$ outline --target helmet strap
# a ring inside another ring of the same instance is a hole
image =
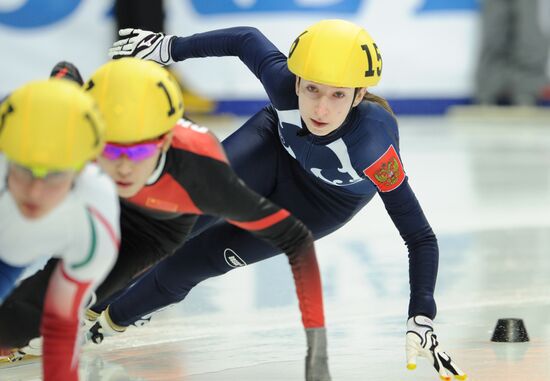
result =
[[[155,183],[159,179],[163,172],[165,167],[166,159],[166,152],[161,152],[160,156],[159,157],[155,168],[149,177],[146,183],[146,185],[150,185]]]

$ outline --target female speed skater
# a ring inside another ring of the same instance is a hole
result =
[[[124,29],[119,32],[121,37],[108,52],[113,59],[131,56],[158,62],[165,65],[192,58],[218,56],[237,56],[261,82],[271,102],[223,142],[229,160],[238,175],[254,190],[292,212],[306,224],[317,240],[342,227],[378,193],[409,250],[410,297],[406,336],[407,368],[415,369],[417,356],[428,358],[443,380],[453,377],[463,380],[467,377],[441,348],[433,329],[436,307],[434,296],[438,264],[438,247],[436,238],[409,183],[399,152],[399,138],[396,118],[385,100],[370,93],[369,89],[380,81],[382,70],[382,59],[379,47],[364,28],[344,20],[323,20],[309,27],[294,40],[286,57],[257,29],[250,27],[236,27],[179,37],[135,29]],[[247,265],[280,253],[277,249],[243,233],[223,221],[208,221],[195,232],[196,236],[117,299],[110,301],[109,312],[112,322],[124,326],[131,324],[144,315],[170,304],[182,301],[193,287],[207,278],[223,274],[234,267],[223,260],[223,250],[229,246]]]

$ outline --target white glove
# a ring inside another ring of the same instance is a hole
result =
[[[114,59],[125,57],[134,57],[148,60],[152,60],[162,65],[168,65],[176,62],[172,59],[171,52],[171,47],[172,41],[176,36],[137,29],[128,28],[119,30],[119,36],[123,38],[115,42],[108,52],[109,56]]]
[[[447,381],[451,380],[451,375],[460,380],[467,380],[467,375],[461,371],[448,354],[444,352],[439,346],[436,335],[433,331],[433,324],[432,320],[424,316],[418,315],[408,319],[407,323],[406,344],[407,368],[413,371],[416,367],[416,361],[418,356],[428,359],[433,365],[435,369],[439,374],[441,379]]]
[[[306,381],[331,381],[331,378],[328,366],[326,330],[325,328],[306,328],[306,334],[308,347],[308,351],[306,359]]]
[[[113,322],[109,315],[109,308],[108,308],[102,312],[96,320],[92,327],[88,329],[87,336],[87,341],[91,341],[97,344],[99,344],[103,341],[105,337],[112,336],[122,333],[126,330],[126,327],[120,326]]]

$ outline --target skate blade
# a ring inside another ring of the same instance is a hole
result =
[[[21,366],[37,363],[41,360],[41,356],[25,354],[24,356],[16,358],[12,356],[4,356],[0,357],[0,369],[4,369]]]

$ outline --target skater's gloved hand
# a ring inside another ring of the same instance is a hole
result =
[[[174,63],[171,54],[171,44],[175,36],[138,29],[127,28],[119,30],[119,35],[121,39],[115,42],[108,52],[109,56],[114,59],[125,57],[135,57],[148,60],[152,60],[162,65],[166,65]]]
[[[436,335],[433,331],[433,324],[432,320],[424,316],[419,315],[407,319],[406,347],[407,367],[410,370],[415,369],[418,356],[428,359],[433,365],[435,369],[439,374],[441,379],[447,381],[451,380],[452,376],[459,380],[467,380],[467,375],[460,370],[456,364],[452,361],[451,357],[440,348]]]
[[[308,328],[306,331],[308,350],[306,361],[306,381],[331,381],[331,378],[328,365],[326,330],[325,328]]]
[[[119,326],[113,322],[109,315],[109,307],[100,314],[95,323],[87,332],[87,341],[91,341],[97,344],[99,344],[103,341],[105,337],[112,336],[119,334],[125,331],[127,327]]]

